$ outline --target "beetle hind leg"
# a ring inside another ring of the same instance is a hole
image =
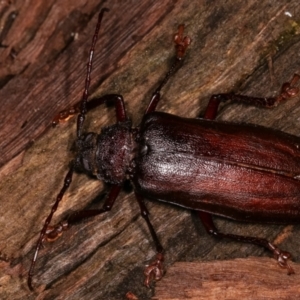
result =
[[[294,274],[293,268],[288,264],[288,260],[291,258],[291,254],[289,252],[283,251],[265,239],[248,236],[244,236],[231,234],[227,234],[219,232],[215,226],[212,219],[211,215],[208,213],[200,211],[197,211],[199,217],[207,232],[211,235],[221,238],[229,238],[241,242],[253,244],[261,246],[271,251],[274,257],[277,261],[280,267],[287,269],[288,275]]]

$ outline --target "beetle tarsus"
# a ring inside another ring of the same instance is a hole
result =
[[[133,294],[133,293],[129,291],[130,292],[127,292],[125,296],[127,300],[138,300],[137,296]]]
[[[184,24],[180,24],[178,27],[178,31],[175,35],[174,37],[174,41],[176,45],[176,55],[177,59],[181,60],[184,57],[186,49],[187,49],[191,42],[191,38],[188,36],[183,36],[184,26]]]
[[[60,123],[66,122],[72,117],[78,113],[80,112],[79,104],[72,106],[68,109],[64,110],[60,112],[53,118],[52,122],[52,126],[54,127]]]
[[[155,260],[149,265],[147,265],[144,271],[145,279],[143,284],[149,288],[152,281],[156,281],[160,280],[163,276],[164,274],[163,263],[164,257],[162,253],[158,253],[156,256]]]
[[[284,100],[286,100],[290,98],[292,98],[298,95],[300,90],[298,86],[297,85],[299,81],[300,77],[300,75],[296,74],[294,74],[293,78],[288,82],[287,82],[282,85],[281,92],[276,99],[276,103],[278,103]]]
[[[269,249],[273,252],[274,257],[277,261],[280,267],[288,269],[287,270],[289,275],[295,274],[294,270],[293,269],[287,262],[291,257],[291,255],[289,252],[280,250],[279,248],[274,245],[270,243],[268,245]]]
[[[298,95],[300,91],[300,89],[297,85],[300,79],[300,75],[294,74],[293,78],[290,81],[283,84],[279,95],[275,97],[264,97],[266,98],[258,97],[254,97],[236,94],[232,93],[218,94],[212,95],[210,99],[203,118],[207,119],[212,120],[216,118],[219,106],[221,102],[229,101],[243,103],[252,105],[257,106],[261,106],[267,108],[272,108],[277,106],[281,102],[289,99],[294,97]]]
[[[168,81],[170,77],[174,74],[181,62],[185,54],[186,50],[191,43],[191,38],[187,36],[183,37],[184,25],[182,24],[180,25],[179,25],[177,34],[175,34],[174,39],[176,54],[175,59],[169,70],[153,94],[148,106],[145,112],[145,114],[155,111],[157,105],[161,98],[160,93],[160,92],[162,88]]]
[[[63,233],[63,231],[66,231],[69,227],[69,225],[67,221],[63,221],[53,226],[50,226],[50,225],[47,227],[43,241],[45,240],[48,242],[53,242],[59,238]]]

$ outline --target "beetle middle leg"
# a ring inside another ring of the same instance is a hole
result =
[[[111,210],[118,195],[122,187],[118,185],[113,185],[108,195],[102,208],[100,209],[86,210],[76,211],[71,214],[66,220],[62,221],[57,224],[53,226],[48,226],[45,236],[44,240],[50,242],[54,241],[61,236],[63,232],[70,228],[71,226],[79,223],[83,220],[102,214]],[[148,228],[150,232],[155,245],[157,254],[155,260],[148,265],[144,272],[146,278],[145,279],[144,284],[149,287],[151,280],[160,280],[162,277],[164,272],[163,269],[163,248],[151,223],[149,219],[149,213],[143,201],[143,197],[136,193],[135,194],[138,203],[140,207],[141,215],[147,223]]]
[[[218,94],[211,96],[203,118],[212,120],[216,118],[219,106],[221,102],[230,101],[245,103],[250,105],[261,106],[267,108],[272,108],[277,106],[281,102],[290,98],[297,96],[299,93],[299,87],[296,86],[300,78],[300,75],[294,74],[293,78],[290,81],[283,84],[279,95],[275,97],[265,98],[253,97],[235,94],[231,93],[223,94]]]
[[[70,228],[71,226],[76,224],[85,219],[96,216],[102,214],[111,210],[118,195],[122,187],[118,185],[113,185],[110,190],[108,195],[101,209],[85,210],[77,211],[73,212],[70,216],[68,216],[66,220],[62,221],[57,224],[53,226],[48,226],[47,230],[45,234],[45,240],[49,242],[54,241],[61,236],[63,232]]]

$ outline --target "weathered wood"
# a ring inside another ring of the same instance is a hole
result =
[[[300,265],[295,265],[295,270],[297,275],[289,276],[281,269],[269,258],[256,258],[250,257],[246,259],[238,259],[223,261],[201,262],[203,263],[191,262],[178,262],[169,268],[167,274],[160,282],[156,284],[155,295],[152,300],[179,300],[190,299],[188,300],[215,299],[229,300],[236,299],[277,300],[288,299],[298,299],[300,296],[299,284],[300,276]]]
[[[239,3],[235,1],[217,2],[179,0],[145,1],[110,1],[104,4],[97,1],[43,1],[13,1],[9,9],[19,12],[2,41],[9,48],[0,48],[1,62],[0,74],[2,86],[0,93],[2,124],[0,130],[1,168],[0,195],[1,214],[0,221],[0,251],[12,259],[0,265],[0,296],[4,299],[123,299],[128,290],[143,299],[150,299],[153,291],[142,286],[143,265],[153,257],[154,249],[146,226],[139,216],[139,210],[132,194],[122,193],[110,214],[96,218],[73,228],[53,244],[48,244],[40,253],[34,279],[36,293],[29,293],[26,284],[26,277],[39,231],[60,187],[73,153],[69,153],[75,136],[75,119],[57,128],[48,130],[53,116],[59,111],[79,101],[83,90],[86,62],[98,11],[106,4],[111,10],[105,17],[95,55],[94,70],[92,76],[92,96],[118,92],[125,97],[127,110],[137,126],[156,85],[168,68],[173,53],[172,36],[178,24],[186,23],[186,32],[194,39],[182,67],[163,90],[163,100],[157,109],[193,118],[203,111],[211,94],[230,91],[259,96],[274,95],[284,81],[300,70],[299,45],[299,6],[297,1],[252,1]],[[148,203],[151,219],[166,250],[166,268],[175,261],[220,259],[270,254],[260,248],[227,241],[217,241],[207,236],[198,220],[192,219],[188,211],[158,203]],[[267,110],[239,105],[224,105],[219,119],[241,122],[250,122],[281,129],[293,134],[299,134],[300,125],[297,121],[300,115],[299,101],[298,97],[273,110]],[[289,227],[266,225],[242,224],[216,218],[216,225],[225,232],[256,235],[279,241],[281,248],[289,250],[296,259],[300,255],[299,238],[300,226]],[[99,202],[92,200],[103,191],[102,183],[77,174],[53,221],[61,220],[70,210],[80,209],[90,205],[99,206]],[[113,110],[101,107],[89,114],[85,127],[96,131],[115,120]],[[275,81],[271,86],[267,58],[273,62]],[[6,11],[3,5],[0,9],[1,24],[8,24]]]

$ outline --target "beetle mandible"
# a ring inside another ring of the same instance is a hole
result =
[[[189,37],[183,35],[184,26],[180,25],[174,39],[176,51],[174,62],[154,93],[138,128],[132,128],[131,121],[127,118],[123,97],[116,94],[110,94],[88,101],[88,95],[94,50],[103,16],[107,9],[103,8],[100,12],[91,47],[83,96],[80,105],[69,111],[64,111],[54,120],[54,124],[78,112],[77,125],[77,156],[71,163],[62,188],[58,195],[50,213],[46,219],[37,243],[28,276],[28,286],[32,290],[32,279],[38,254],[44,240],[53,241],[71,226],[85,219],[110,211],[126,179],[130,179],[134,187],[136,199],[151,234],[157,253],[155,259],[145,270],[145,285],[149,286],[151,280],[159,280],[163,275],[164,250],[150,221],[148,211],[144,203],[144,197],[177,205],[196,211],[207,232],[213,236],[229,238],[243,242],[259,245],[271,251],[277,260],[279,265],[287,269],[289,274],[294,273],[287,261],[290,257],[289,253],[281,250],[265,239],[230,234],[219,232],[212,221],[212,214],[237,220],[282,223],[299,221],[300,213],[300,205],[298,199],[300,192],[300,138],[275,130],[259,126],[235,124],[215,121],[219,104],[226,101],[233,101],[271,108],[299,93],[298,83],[300,76],[295,74],[290,82],[284,83],[278,96],[271,98],[257,98],[234,94],[218,94],[211,97],[203,118],[190,119],[156,111],[156,107],[160,100],[160,91],[179,66],[191,41]],[[111,184],[111,189],[101,209],[77,211],[73,213],[65,220],[50,226],[51,219],[71,182],[74,171],[78,169],[95,176],[99,179]],[[83,125],[87,111],[104,103],[113,103],[116,111],[117,123],[102,129],[101,134],[91,132],[83,133]]]

